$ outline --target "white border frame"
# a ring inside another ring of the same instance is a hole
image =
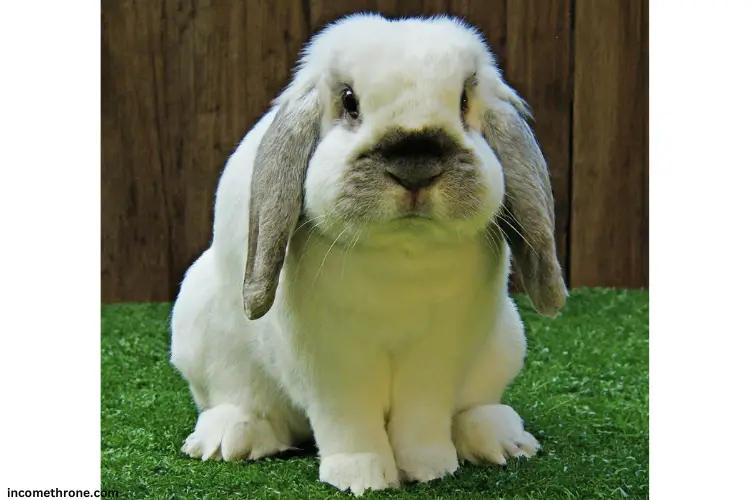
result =
[[[750,139],[746,46],[750,46],[750,3],[745,0],[652,0],[650,14],[650,131],[651,443],[650,473],[653,498],[739,498],[746,477],[748,365],[750,327],[744,319],[750,288],[748,234],[750,230],[750,161],[746,152]],[[100,326],[100,24],[99,3],[50,1],[4,2],[0,12],[0,60],[4,64],[0,85],[0,227],[4,236],[0,248],[0,290],[2,294],[0,341],[1,420],[3,440],[1,495],[9,488],[98,488],[100,475],[100,396],[99,392]]]

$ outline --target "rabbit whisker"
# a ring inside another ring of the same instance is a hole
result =
[[[501,242],[498,241],[494,232],[488,229],[485,233],[485,238],[487,238],[491,245],[491,248],[495,257],[500,258],[502,257],[502,253]],[[492,221],[495,227],[499,229],[500,233],[503,234],[503,232],[499,225],[494,221]]]
[[[307,255],[307,248],[310,241],[316,229],[322,226],[326,223],[325,216],[319,216],[309,220],[315,220],[317,221],[313,226],[309,228],[309,234],[306,240],[302,250],[300,254],[300,264],[304,259]],[[302,266],[298,265],[293,278],[292,283],[295,284],[297,280],[300,270]],[[304,224],[299,226],[297,230],[301,229]]]
[[[515,227],[513,223],[504,217],[502,213],[499,213],[498,216],[499,217],[510,226],[513,230],[526,244],[533,252],[538,258],[539,255],[536,250],[521,232]],[[520,227],[520,222],[516,220],[519,225]],[[520,229],[523,229],[522,225]],[[507,233],[506,236],[507,238]]]
[[[353,250],[359,240],[359,238],[365,227],[360,227],[360,229],[355,233],[355,237],[350,240],[347,244],[344,249],[344,253],[342,263],[341,277],[343,281],[344,275],[344,271],[347,257],[349,252]]]
[[[314,279],[313,278],[312,286],[314,286],[324,266],[326,260],[331,251],[336,244],[342,235],[347,231],[351,224],[348,224],[344,229],[340,231],[338,235],[331,244],[323,259]]]
[[[325,215],[309,218],[304,222],[297,227],[290,238],[295,236],[298,231],[299,231],[307,225],[311,223],[325,218]]]

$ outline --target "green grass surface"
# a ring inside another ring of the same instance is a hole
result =
[[[514,460],[506,467],[479,467],[464,463],[453,477],[423,485],[411,485],[394,491],[367,493],[365,498],[497,499],[648,498],[648,292],[639,291],[622,292],[591,289],[574,291],[562,315],[553,321],[534,314],[523,296],[518,301],[526,323],[529,351],[525,368],[504,399],[518,411],[545,449],[532,460]],[[188,499],[193,498],[308,499],[353,498],[317,481],[317,460],[312,449],[307,455],[249,463],[199,462],[180,454],[181,441],[192,431],[196,415],[186,384],[168,363],[168,304],[102,305],[101,415],[101,476],[103,489],[118,489],[122,498]]]

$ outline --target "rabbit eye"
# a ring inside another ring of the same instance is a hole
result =
[[[358,101],[355,95],[351,89],[347,87],[342,94],[341,101],[342,99],[342,105],[344,109],[348,115],[355,119],[358,118],[359,112],[358,105]]]
[[[464,89],[461,96],[461,103],[460,105],[462,114],[466,113],[468,109],[468,98],[466,90]]]

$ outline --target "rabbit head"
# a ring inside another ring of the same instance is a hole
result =
[[[460,21],[447,17],[389,20],[377,15],[356,15],[324,28],[306,47],[292,82],[275,101],[278,111],[259,145],[252,176],[247,264],[243,291],[246,313],[252,320],[263,316],[272,306],[289,239],[303,217],[315,220],[316,229],[344,242],[367,227],[369,234],[404,234],[423,238],[447,237],[502,228],[533,306],[542,314],[555,315],[567,295],[554,245],[554,209],[547,165],[526,120],[529,115],[525,104],[503,80],[491,54],[478,32]]]

